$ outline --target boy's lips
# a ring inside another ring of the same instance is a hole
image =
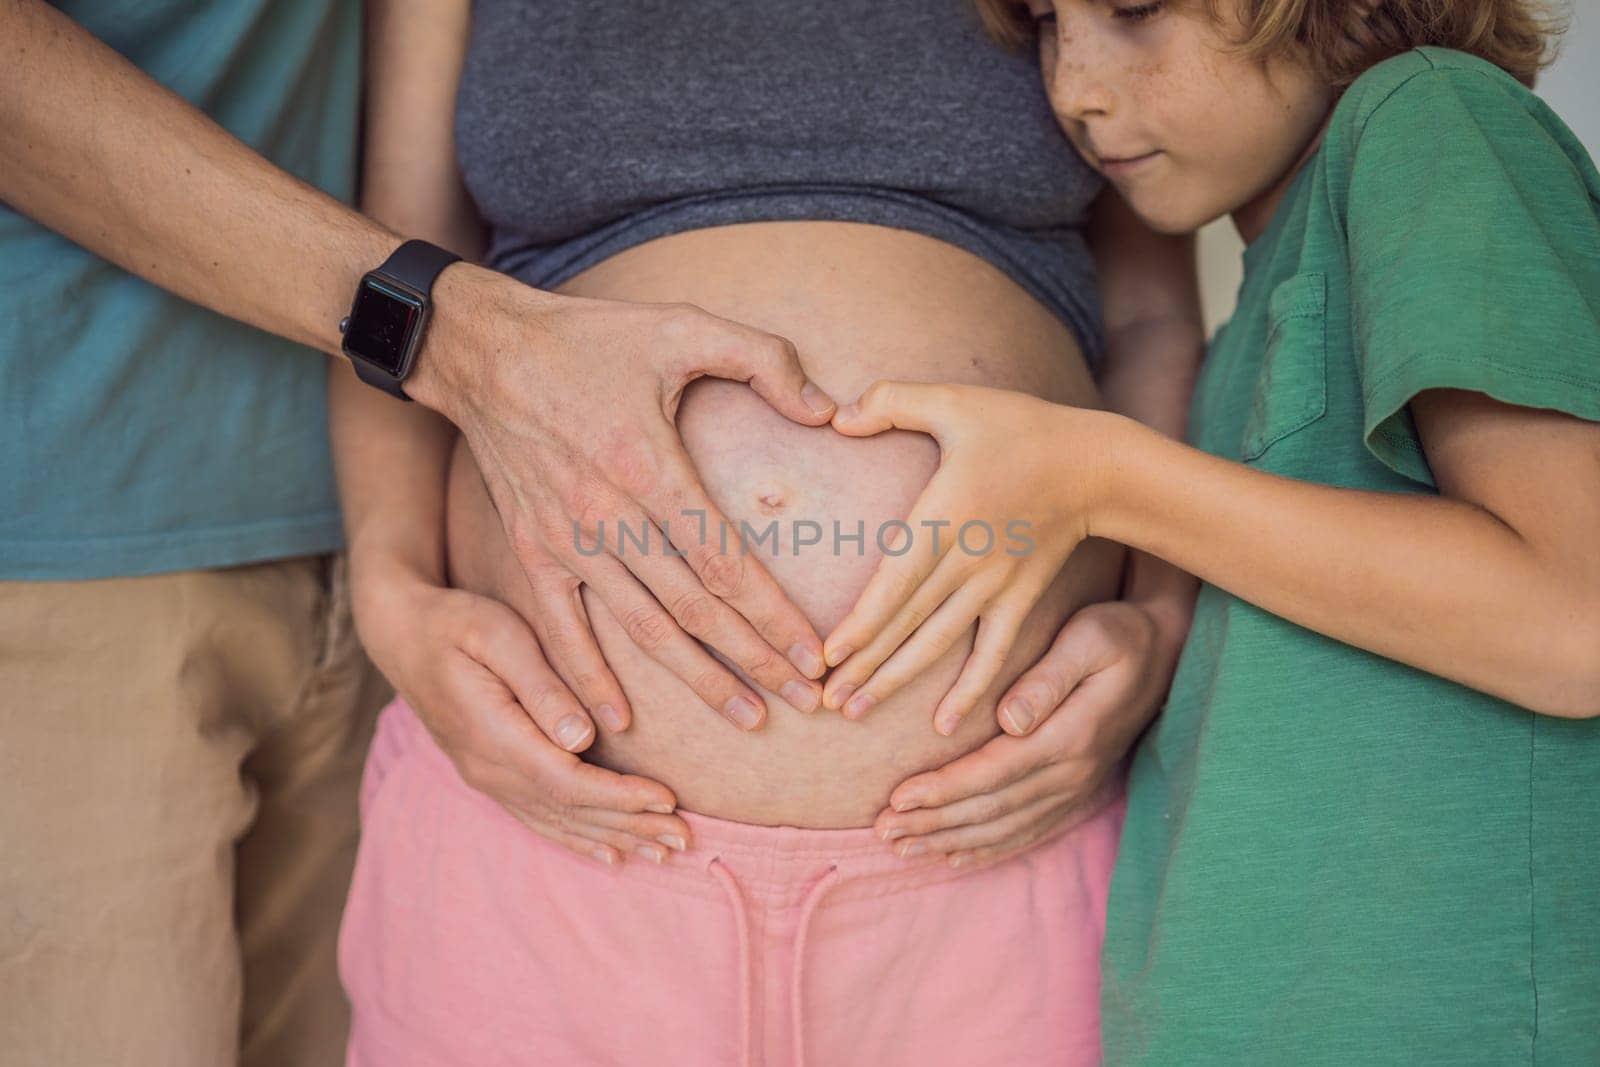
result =
[[[1101,155],[1097,160],[1099,169],[1108,177],[1124,176],[1153,160],[1161,154],[1158,149],[1140,154],[1117,156]]]

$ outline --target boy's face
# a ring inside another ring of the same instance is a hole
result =
[[[1134,210],[1156,229],[1172,233],[1189,231],[1231,212],[1248,240],[1259,230],[1318,133],[1333,97],[1305,65],[1280,59],[1264,62],[1238,54],[1233,45],[1242,34],[1236,0],[1220,0],[1214,16],[1197,0],[1027,0],[1037,21],[1046,85],[1058,119],[1083,156],[1115,185]]]

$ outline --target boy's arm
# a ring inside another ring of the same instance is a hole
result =
[[[1579,718],[1600,716],[1600,553],[1595,550],[1595,531],[1600,529],[1600,425],[1562,413],[1512,406],[1473,392],[1432,388],[1412,401],[1413,415],[1441,495],[1386,493],[1337,488],[1280,477],[1186,447],[1126,421],[1113,434],[1096,503],[1089,509],[1089,531],[1160,556],[1255,605],[1316,632],[1482,690],[1543,714]]]

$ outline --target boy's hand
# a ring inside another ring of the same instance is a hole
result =
[[[996,712],[1006,734],[939,769],[909,778],[892,792],[891,805],[875,820],[874,830],[902,855],[940,854],[956,865],[991,863],[1023,851],[1069,820],[1085,815],[1164,701],[1188,623],[1153,607],[1130,601],[1113,601],[1086,606],[1069,619],[1044,657],[1008,690]]]
[[[850,436],[868,436],[896,427],[929,433],[941,445],[941,465],[912,510],[898,547],[887,534],[889,549],[854,607],[825,641],[825,660],[836,668],[825,685],[824,704],[857,719],[924,670],[978,622],[975,646],[957,681],[935,710],[934,728],[949,736],[999,674],[1021,624],[1087,532],[1088,509],[1094,493],[1095,452],[1106,446],[1102,423],[1118,416],[1057,405],[1020,393],[974,386],[934,385],[880,381],[833,417],[834,428]]]
[[[527,624],[509,607],[475,594],[444,588],[394,566],[373,567],[367,574],[356,564],[353,585],[358,631],[373,660],[416,712],[467,784],[492,798],[530,829],[573,851],[612,865],[628,853],[660,863],[670,848],[682,850],[690,840],[687,824],[675,814],[675,796],[663,784],[640,777],[623,775],[583,762],[575,754],[593,743],[594,728],[582,706],[548,664]]]

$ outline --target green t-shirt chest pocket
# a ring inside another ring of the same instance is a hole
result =
[[[1267,311],[1268,327],[1264,355],[1242,441],[1240,458],[1247,462],[1259,458],[1272,445],[1320,419],[1327,412],[1326,276],[1320,272],[1294,275],[1279,284],[1270,292]]]

